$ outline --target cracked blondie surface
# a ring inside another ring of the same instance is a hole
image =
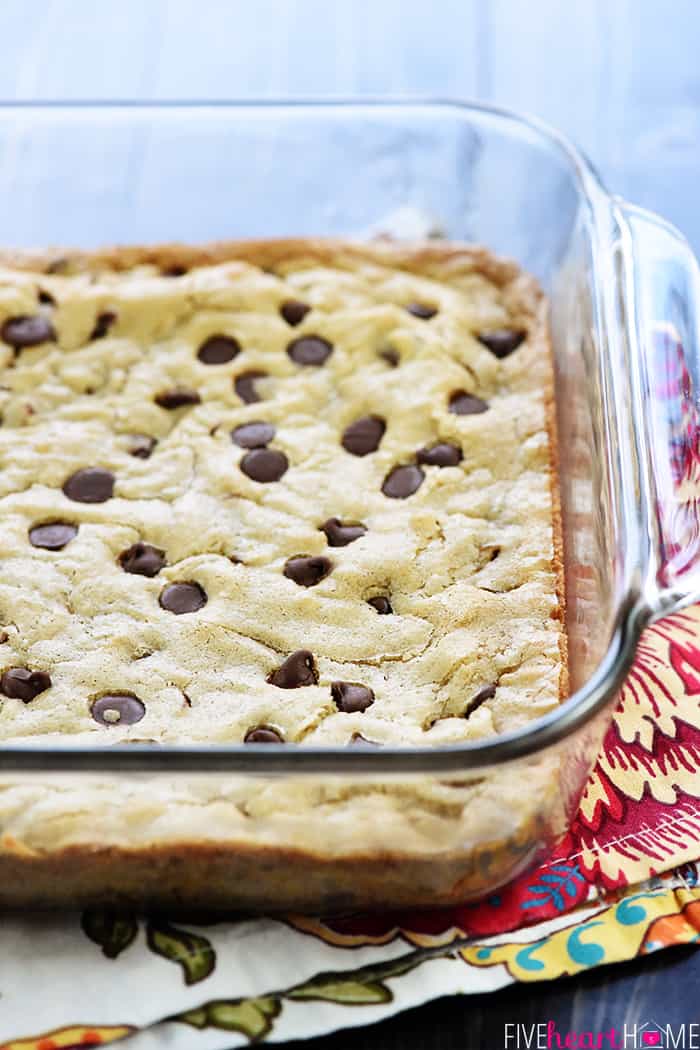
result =
[[[551,405],[551,368],[543,302],[533,281],[483,251],[435,246],[419,249],[317,242],[276,242],[197,250],[174,248],[26,261],[4,258],[0,282],[0,738],[105,744],[119,741],[417,745],[453,743],[499,733],[539,717],[559,702],[565,679]]]

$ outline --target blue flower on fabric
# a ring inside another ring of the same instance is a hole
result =
[[[559,913],[566,910],[568,904],[575,901],[580,887],[585,881],[576,863],[568,864],[561,863],[553,865],[544,872],[538,874],[537,881],[527,887],[528,897],[519,905],[523,910],[545,907],[552,904]]]

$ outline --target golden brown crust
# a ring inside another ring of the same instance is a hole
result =
[[[167,908],[172,911],[208,908],[276,912],[324,913],[392,908],[448,907],[491,892],[518,875],[539,858],[551,843],[549,815],[544,813],[509,838],[481,844],[477,849],[411,856],[391,851],[336,857],[294,848],[183,842],[140,849],[76,846],[32,856],[5,843],[0,856],[0,907],[62,909],[111,903],[140,909]]]
[[[32,852],[5,836],[0,853],[0,902],[7,906],[87,904],[108,898],[138,905],[195,906],[205,901],[215,907],[314,910],[322,900],[326,910],[447,905],[478,895],[512,877],[538,854],[561,816],[550,798],[536,818],[524,821],[515,835],[458,852],[409,857],[393,852],[331,857],[304,850],[241,843],[223,844],[178,842],[144,848],[74,846],[43,853]],[[294,239],[275,241],[224,242],[196,247],[178,244],[109,248],[96,251],[0,252],[0,265],[37,273],[68,274],[109,270],[118,272],[151,265],[163,273],[235,260],[246,261],[265,269],[283,268],[287,262],[306,260],[338,266],[374,262],[445,279],[476,271],[507,291],[509,308],[514,319],[534,320],[546,330],[546,304],[535,280],[521,273],[515,264],[495,258],[483,248],[434,243],[404,246],[393,243],[353,244],[344,241]],[[561,624],[565,617],[564,569],[556,414],[552,379],[544,395],[549,444],[554,559]],[[561,655],[560,699],[569,691],[565,629],[558,635]]]
[[[67,274],[104,269],[119,272],[150,264],[166,274],[174,270],[218,264],[234,260],[248,262],[263,269],[283,265],[286,261],[310,259],[320,263],[351,264],[359,261],[385,263],[413,272],[434,273],[437,267],[444,276],[445,267],[468,272],[476,270],[501,287],[521,274],[516,264],[496,258],[487,249],[477,246],[444,244],[437,242],[410,244],[380,241],[365,243],[325,239],[282,239],[276,240],[221,241],[199,247],[177,243],[146,246],[111,247],[88,251],[58,248],[45,251],[0,250],[0,266],[40,273]],[[529,298],[531,306],[542,297],[535,280],[521,275],[524,279],[522,306]]]
[[[550,487],[552,514],[553,544],[553,554],[552,565],[556,578],[556,590],[558,601],[556,614],[562,625],[562,629],[559,633],[560,667],[559,694],[561,703],[568,698],[569,692],[568,641],[566,629],[566,591],[563,526],[560,487],[560,464],[557,413],[553,371],[554,363],[552,358],[551,377],[545,395],[545,406],[546,420],[549,440],[550,476]],[[544,300],[540,305],[544,330],[549,332],[547,313],[547,304]],[[552,356],[551,340],[549,340],[549,351]]]

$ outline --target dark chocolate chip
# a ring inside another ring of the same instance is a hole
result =
[[[326,535],[329,546],[334,547],[343,547],[357,540],[367,533],[367,528],[361,523],[345,523],[336,517],[327,520],[320,528]]]
[[[4,342],[19,350],[23,348],[36,346],[55,339],[55,332],[51,323],[45,316],[38,314],[30,316],[18,316],[7,319],[0,329],[0,336]]]
[[[37,298],[39,303],[45,305],[55,305],[55,300],[52,294],[40,287],[37,291]]]
[[[4,630],[0,630],[0,644],[5,644],[9,640],[9,636],[8,632]]]
[[[63,486],[63,491],[67,498],[77,502],[88,503],[102,503],[112,498],[115,478],[111,471],[98,467],[86,467],[76,471],[66,480]]]
[[[378,742],[372,741],[366,738],[359,732],[354,732],[350,739],[347,746],[357,747],[355,746],[364,747],[376,748],[381,746]]]
[[[70,263],[69,259],[64,256],[59,256],[50,261],[45,268],[45,272],[48,274],[65,274],[69,272]]]
[[[200,395],[194,390],[180,387],[176,387],[169,390],[163,391],[156,395],[154,399],[156,403],[161,407],[168,410],[174,410],[184,406],[198,405],[201,401]]]
[[[110,328],[117,319],[117,314],[113,311],[102,311],[97,317],[90,338],[96,340],[106,336]]]
[[[128,573],[142,575],[148,577],[155,577],[166,564],[165,552],[157,547],[141,542],[137,542],[119,555],[118,560],[123,570]]]
[[[281,664],[279,668],[270,674],[267,679],[270,684],[285,689],[295,688],[317,684],[318,676],[314,658],[310,651],[302,649],[294,652]]]
[[[437,307],[430,306],[426,304],[418,302],[414,302],[406,305],[406,310],[415,317],[424,320],[428,320],[434,317],[438,312]]]
[[[251,479],[260,483],[268,483],[278,481],[287,471],[289,464],[286,455],[279,450],[264,448],[255,448],[245,454],[240,461],[240,469]]]
[[[471,415],[484,413],[488,410],[489,406],[487,402],[474,395],[470,394],[463,390],[459,390],[452,393],[449,400],[449,411],[454,414],[461,415]]]
[[[286,561],[283,572],[284,576],[292,580],[300,586],[309,587],[316,585],[330,573],[333,566],[331,561],[323,556],[312,556],[298,555],[290,558]]]
[[[0,692],[11,698],[19,699],[27,703],[46,690],[50,688],[52,683],[48,673],[41,671],[33,671],[24,667],[12,667],[5,670],[0,678]]]
[[[331,694],[333,700],[340,711],[348,713],[364,712],[375,700],[373,690],[363,685],[355,683],[336,681],[331,684]]]
[[[246,733],[244,739],[244,743],[254,743],[261,744],[280,743],[284,742],[281,734],[271,727],[261,725],[249,729]]]
[[[184,265],[174,264],[166,267],[161,270],[161,276],[172,278],[183,276],[189,271]]]
[[[280,313],[284,320],[291,326],[297,326],[311,310],[310,306],[298,300],[286,300],[280,307]]]
[[[261,398],[255,385],[255,380],[266,378],[267,372],[256,370],[251,370],[238,375],[234,382],[234,388],[236,393],[245,404],[260,402]]]
[[[393,614],[393,608],[388,598],[384,596],[377,596],[372,598],[368,599],[368,603],[381,615]]]
[[[231,361],[240,353],[241,349],[239,342],[234,337],[223,335],[213,335],[200,345],[197,356],[200,362],[209,365],[218,365]]]
[[[479,689],[468,703],[464,713],[464,718],[468,717],[479,707],[485,702],[494,698],[496,691],[496,684],[488,684]]]
[[[397,367],[400,361],[400,355],[394,348],[389,348],[379,352],[379,356],[383,359],[392,367]]]
[[[345,430],[342,437],[342,445],[345,450],[356,456],[364,456],[375,451],[379,446],[386,429],[386,422],[380,417],[373,414],[360,418],[349,425]]]
[[[385,496],[396,499],[406,499],[416,492],[423,482],[425,475],[421,468],[412,464],[395,466],[385,478],[382,487],[382,491]]]
[[[443,467],[455,466],[460,463],[463,457],[461,449],[457,446],[447,443],[438,443],[432,446],[422,448],[417,453],[417,461],[422,464]]]
[[[165,587],[159,597],[159,603],[163,609],[178,615],[195,612],[207,604],[207,595],[204,589],[196,582],[176,582]]]
[[[275,428],[272,424],[262,421],[251,421],[235,428],[231,433],[231,440],[240,447],[251,449],[265,447],[274,437],[276,432]]]
[[[140,721],[146,713],[145,705],[138,697],[131,693],[116,693],[103,695],[94,701],[91,706],[91,713],[94,720],[102,725],[109,726],[131,725]]]
[[[521,329],[514,329],[503,328],[482,331],[477,334],[477,339],[494,354],[497,358],[502,359],[508,356],[519,347],[526,337],[527,333]]]
[[[130,436],[130,446],[128,450],[129,454],[137,458],[144,459],[149,459],[157,443],[156,439],[148,435],[135,434]]]
[[[78,526],[70,523],[60,522],[51,522],[33,526],[29,530],[29,541],[35,547],[55,551],[61,550],[78,534]]]
[[[307,335],[290,342],[287,348],[287,353],[294,362],[303,366],[322,366],[333,351],[333,345],[322,337],[314,335]]]

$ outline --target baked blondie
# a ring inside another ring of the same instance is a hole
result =
[[[553,709],[566,690],[566,669],[552,377],[543,298],[531,278],[482,250],[438,245],[413,248],[314,241],[283,241],[0,258],[0,741],[81,744],[275,743],[353,747],[457,744],[515,729]],[[279,846],[315,856],[368,852],[362,799],[354,792],[334,792],[325,832],[311,825],[305,792],[245,784],[229,798],[163,789],[120,815],[119,793],[138,791],[111,784],[87,793],[77,784],[70,790],[40,785],[0,789],[0,857],[56,863],[61,850],[107,850],[172,851],[213,839],[229,855]],[[467,797],[446,818],[437,783],[410,791],[379,791],[379,827],[401,826],[407,851],[463,821]],[[485,825],[499,804],[482,789]]]

